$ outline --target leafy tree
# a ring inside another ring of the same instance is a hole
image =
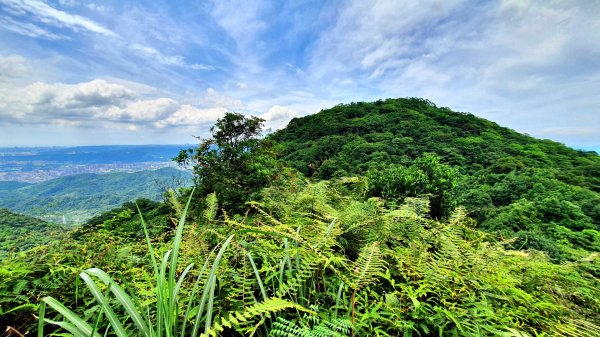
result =
[[[202,139],[198,147],[181,151],[175,161],[184,166],[192,166],[197,190],[202,197],[214,192],[218,197],[223,208],[228,211],[238,211],[244,208],[244,203],[252,199],[260,189],[268,185],[276,173],[276,162],[274,158],[274,148],[271,142],[261,138],[264,120],[255,116],[248,117],[238,113],[226,113],[224,117],[217,120],[216,124],[210,129],[213,137],[206,139]]]
[[[438,219],[450,213],[453,209],[455,205],[454,189],[457,183],[457,171],[449,166],[441,163],[436,155],[426,153],[423,157],[419,158],[409,167],[405,167],[397,165],[392,165],[379,170],[375,169],[368,172],[367,176],[368,180],[368,194],[371,196],[381,197],[389,200],[395,200],[401,202],[407,197],[427,196],[430,200],[431,204],[431,215]]]

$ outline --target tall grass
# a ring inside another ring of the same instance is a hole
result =
[[[190,329],[192,337],[197,337],[200,332],[201,324],[204,323],[204,333],[208,334],[212,324],[214,296],[217,277],[217,270],[224,253],[234,238],[234,234],[230,235],[221,245],[216,247],[206,259],[199,273],[193,288],[188,298],[188,304],[184,315],[185,319],[181,319],[179,295],[186,277],[194,265],[188,264],[181,275],[177,277],[178,257],[182,242],[182,236],[187,212],[192,198],[193,192],[189,198],[179,220],[171,250],[167,251],[159,262],[157,261],[146,224],[140,212],[141,222],[144,230],[155,278],[154,286],[156,301],[153,310],[139,305],[140,301],[126,293],[115,280],[102,270],[97,268],[88,269],[79,274],[101,309],[92,326],[53,297],[43,297],[39,312],[38,337],[44,337],[44,325],[48,323],[62,328],[76,337],[100,337],[112,330],[116,336],[123,337],[138,335],[146,337],[164,337],[187,336]],[[48,307],[51,308],[62,316],[62,320],[52,320],[46,317]],[[103,314],[109,323],[106,331],[102,334],[97,330]],[[188,328],[186,319],[197,305],[198,309],[192,326]],[[129,318],[133,324],[133,328],[124,329]],[[126,315],[116,315],[118,309],[124,310]],[[210,265],[211,255],[215,258]],[[198,297],[201,286],[202,292]],[[218,253],[214,254],[218,247]],[[101,290],[104,286],[105,292]]]

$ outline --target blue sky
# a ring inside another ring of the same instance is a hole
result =
[[[519,0],[489,1],[231,1],[160,1],[0,0],[0,146],[174,143],[193,143],[192,135],[205,136],[210,125],[228,110],[261,116],[273,130],[284,126],[291,118],[311,114],[340,103],[377,100],[392,97],[422,97],[454,110],[469,112],[531,135],[556,140],[575,147],[600,145],[600,1],[541,1]]]

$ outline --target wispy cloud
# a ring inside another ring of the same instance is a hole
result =
[[[18,77],[22,77],[30,73],[31,69],[25,58],[19,55],[8,55],[4,56],[0,54],[0,81]]]
[[[33,38],[39,38],[51,40],[67,40],[71,38],[63,35],[53,33],[39,26],[32,23],[26,22],[19,22],[12,19],[8,17],[0,17],[0,25],[3,29],[25,36]]]
[[[14,12],[32,15],[39,21],[48,24],[58,26],[65,26],[74,30],[83,29],[108,36],[116,36],[115,33],[99,24],[82,16],[68,13],[54,8],[40,1],[32,0],[0,0],[4,5],[9,6],[12,10]]]
[[[162,64],[170,66],[177,66],[187,68],[194,70],[211,70],[214,68],[208,65],[192,63],[191,64],[186,62],[184,57],[179,55],[171,56],[167,56],[155,49],[150,47],[137,44],[133,44],[132,47],[133,50],[143,56],[151,58]]]

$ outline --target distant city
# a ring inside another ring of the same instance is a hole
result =
[[[177,167],[176,163],[172,162],[152,162],[130,163],[96,164],[78,164],[80,165],[65,164],[54,167],[50,167],[42,161],[40,169],[28,171],[20,171],[18,170],[6,172],[0,172],[0,181],[14,181],[32,183],[41,182],[60,177],[88,173],[133,172],[152,169],[157,169],[167,167]],[[21,162],[7,162],[9,166],[18,168]],[[39,164],[34,162],[34,165]]]
[[[187,145],[112,145],[110,146],[63,147],[0,148],[0,181],[14,181],[30,183],[37,183],[60,177],[88,173],[132,172],[178,166],[171,159],[179,154],[179,150],[191,147]]]

